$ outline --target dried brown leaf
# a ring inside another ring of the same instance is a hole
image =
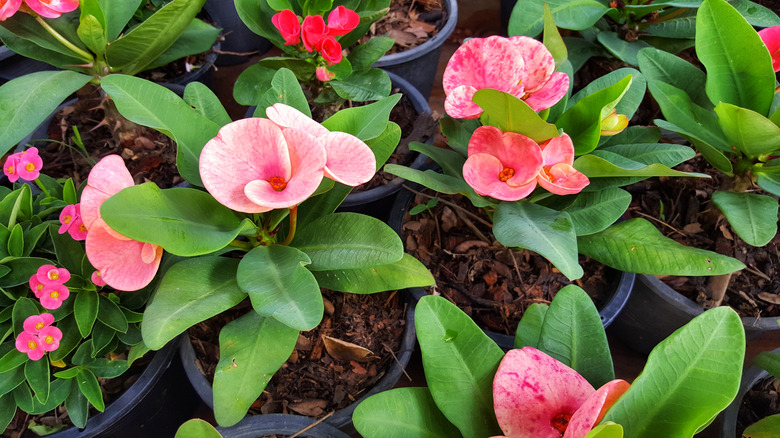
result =
[[[375,356],[372,351],[356,344],[327,336],[322,336],[322,338],[325,348],[330,356],[337,360],[344,361],[366,362],[372,360]]]

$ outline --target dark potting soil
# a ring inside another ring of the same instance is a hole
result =
[[[386,54],[392,54],[411,49],[424,43],[435,36],[444,26],[448,18],[448,13],[443,6],[444,0],[391,0],[389,11],[385,16],[372,25],[369,31],[360,42],[364,42],[376,36],[389,36],[395,40],[395,44]]]
[[[324,291],[325,313],[323,320],[315,329],[301,333],[291,357],[273,377],[266,388],[250,410],[252,414],[288,413],[316,417],[344,408],[353,403],[378,381],[396,362],[395,354],[399,348],[405,325],[405,305],[398,291],[364,295]],[[214,373],[219,357],[218,333],[222,326],[252,308],[247,300],[239,306],[191,328],[189,334],[197,357],[196,364],[209,381],[213,381]],[[337,349],[333,344],[345,346]]]
[[[747,392],[743,399],[738,412],[737,421],[737,432],[736,437],[740,438],[744,429],[756,422],[766,417],[780,413],[780,380],[770,376],[760,381]]]
[[[768,244],[762,247],[754,247],[747,244],[735,233],[718,209],[711,203],[711,196],[714,190],[727,188],[724,176],[711,168],[700,155],[675,168],[679,170],[709,174],[713,178],[653,178],[627,187],[634,200],[629,208],[633,217],[645,217],[665,235],[680,243],[733,257],[743,262],[748,267],[733,274],[722,305],[729,305],[744,317],[767,317],[780,316],[780,236],[776,235]],[[704,292],[709,277],[684,277],[669,276],[660,278],[669,286],[705,307],[711,307],[712,303]]]
[[[500,333],[513,335],[524,310],[533,303],[550,303],[557,291],[569,284],[575,284],[583,288],[591,297],[598,307],[605,302],[616,279],[611,271],[604,266],[584,257],[579,258],[586,275],[575,281],[569,280],[547,260],[535,253],[527,250],[512,250],[496,242],[491,230],[492,226],[484,212],[473,207],[466,197],[437,194],[427,191],[416,195],[411,205],[424,204],[437,195],[440,200],[430,213],[426,211],[414,216],[406,215],[403,226],[403,238],[406,250],[426,265],[436,279],[436,285],[425,289],[429,292],[442,295],[457,305],[483,328]]]

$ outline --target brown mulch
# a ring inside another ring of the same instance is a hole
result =
[[[364,295],[324,291],[325,305],[325,315],[322,322],[313,330],[301,333],[291,357],[273,377],[264,391],[249,411],[253,414],[287,413],[318,417],[344,408],[353,403],[380,380],[396,362],[395,354],[399,348],[405,325],[405,305],[398,292],[388,292]],[[209,381],[213,381],[214,371],[219,358],[218,333],[222,326],[240,313],[251,311],[249,303],[245,301],[242,306],[192,327],[189,332],[197,358],[197,364]],[[348,343],[346,354],[331,347],[326,347],[324,336]],[[363,359],[358,359],[367,349],[371,353]]]
[[[443,6],[443,0],[392,0],[389,12],[382,18],[373,24],[367,34],[360,42],[364,42],[376,36],[389,36],[395,40],[395,44],[386,54],[391,54],[408,50],[422,44],[435,36],[447,21],[448,15]]]
[[[711,202],[712,191],[729,184],[724,175],[712,169],[700,155],[678,166],[678,170],[706,173],[713,179],[697,178],[653,178],[627,187],[634,199],[629,209],[633,217],[645,217],[665,235],[683,244],[716,252],[733,257],[745,263],[747,268],[732,275],[723,303],[732,307],[742,316],[753,317],[780,316],[780,235],[776,235],[766,246],[758,248],[749,245],[736,235],[718,209]],[[661,278],[669,286],[705,307],[710,307],[709,297],[703,293],[709,277],[676,277],[671,276]]]
[[[743,399],[738,412],[737,421],[737,436],[741,436],[745,428],[751,425],[759,420],[775,414],[780,414],[780,380],[774,378],[770,376],[760,381],[747,392]]]
[[[495,241],[488,218],[482,211],[473,207],[466,197],[436,194],[440,199],[430,215],[427,211],[414,216],[406,215],[403,226],[403,236],[406,250],[426,265],[436,279],[436,286],[426,288],[428,292],[442,295],[457,305],[483,328],[503,334],[514,334],[519,320],[527,307],[533,303],[550,303],[557,291],[569,284],[575,284],[583,288],[596,302],[597,307],[604,302],[616,279],[614,273],[601,265],[581,256],[580,261],[586,273],[581,280],[570,281],[546,259],[531,251],[509,249]],[[425,204],[432,197],[426,193],[415,196],[411,206]],[[482,235],[474,232],[475,227]]]

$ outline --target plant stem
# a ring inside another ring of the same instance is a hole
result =
[[[711,276],[708,280],[705,290],[706,294],[710,297],[712,307],[716,307],[721,305],[732,276],[732,273]]]
[[[39,15],[35,14],[35,20],[45,29],[56,39],[66,47],[77,55],[84,60],[90,63],[94,61],[94,57],[89,53],[83,50],[76,46],[68,40],[53,28],[44,20]]]
[[[289,209],[291,210],[289,211],[290,225],[290,229],[288,234],[285,239],[281,244],[286,246],[290,244],[294,237],[297,225],[297,205]]]

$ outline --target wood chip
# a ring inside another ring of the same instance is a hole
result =
[[[759,292],[757,297],[764,301],[774,304],[780,305],[780,294],[776,293],[764,292]]]

